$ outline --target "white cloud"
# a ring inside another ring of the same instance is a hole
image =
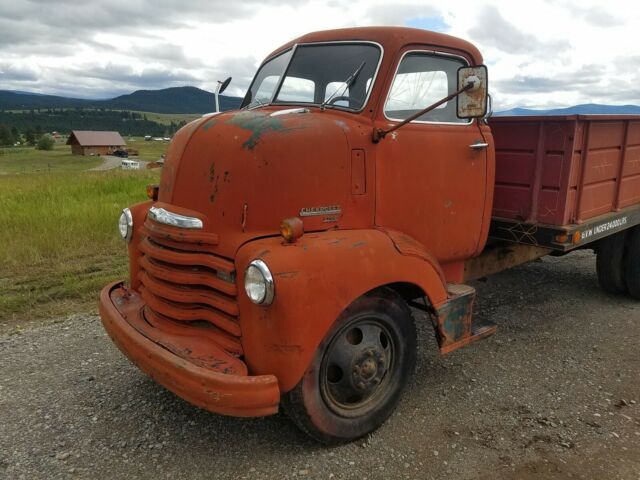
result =
[[[139,88],[158,88],[186,84],[212,90],[218,80],[230,75],[235,78],[227,93],[239,95],[247,88],[253,71],[266,55],[285,42],[310,31],[376,24],[400,24],[436,28],[471,41],[479,47],[490,69],[490,83],[497,110],[517,106],[541,107],[566,106],[577,103],[640,103],[638,49],[633,40],[640,21],[640,8],[630,1],[610,0],[605,8],[596,0],[542,0],[525,3],[494,0],[460,0],[453,2],[405,0],[394,4],[379,0],[321,0],[295,1],[268,0],[233,2],[218,0],[194,0],[188,3],[165,0],[88,0],[81,2],[60,0],[53,9],[43,0],[11,0],[0,5],[0,88],[101,97],[126,93]]]

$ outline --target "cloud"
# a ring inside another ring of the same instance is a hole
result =
[[[574,15],[582,19],[593,26],[604,28],[618,26],[624,24],[624,20],[613,15],[603,8],[599,6],[591,7],[584,7],[575,5],[571,5],[569,8]]]
[[[607,77],[606,73],[607,69],[600,65],[585,65],[573,72],[559,71],[554,77],[546,76],[516,76],[512,78],[494,81],[494,85],[500,92],[510,94],[519,94],[572,91],[579,90],[587,91],[595,85],[602,84]]]
[[[0,62],[0,82],[24,81],[29,82],[34,82],[38,80],[40,74],[35,69],[27,67],[13,65],[7,62]]]
[[[406,22],[412,19],[420,19],[432,17],[442,18],[442,12],[434,6],[406,3],[389,3],[381,5],[372,5],[364,12],[363,16],[369,25],[396,25],[401,26],[406,24]]]
[[[488,47],[493,47],[506,53],[513,54],[538,54],[547,52],[556,54],[570,48],[570,44],[567,40],[547,41],[542,41],[532,34],[524,32],[504,18],[496,6],[491,5],[483,7],[478,16],[476,24],[469,30],[469,34],[472,39]]]
[[[524,10],[519,3],[494,0],[460,0],[452,2],[437,2],[433,0],[400,0],[399,4],[384,0],[193,0],[187,3],[168,0],[58,0],[53,7],[50,0],[0,0],[0,89],[24,90],[73,96],[104,98],[142,89],[187,85],[213,90],[217,80],[233,76],[228,94],[243,95],[259,62],[279,45],[306,32],[362,25],[403,25],[445,32],[472,41],[482,51],[490,68],[490,85],[497,105],[564,106],[598,99],[603,103],[639,103],[640,59],[637,48],[631,40],[640,21],[640,9],[628,9],[621,0],[609,0],[606,5],[596,0],[546,0]]]

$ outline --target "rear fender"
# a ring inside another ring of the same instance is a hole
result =
[[[291,389],[299,382],[310,363],[318,346],[340,313],[355,300],[369,291],[381,286],[396,283],[408,283],[417,286],[428,298],[435,309],[447,302],[446,286],[437,265],[422,256],[402,254],[387,233],[377,230],[342,230],[305,235],[293,244],[284,244],[281,237],[264,238],[245,244],[238,252],[236,259],[239,286],[244,284],[244,271],[252,260],[259,258],[267,264],[273,275],[275,287],[275,297],[271,306],[254,305],[248,298],[241,286],[239,296],[240,320],[245,361],[253,375],[273,374],[278,378],[281,391],[285,392]]]

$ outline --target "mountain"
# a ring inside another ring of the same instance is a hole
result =
[[[632,105],[613,105],[591,104],[582,104],[564,108],[540,110],[521,108],[515,108],[499,112],[495,112],[493,116],[529,116],[552,115],[601,114],[614,115],[622,115],[631,114],[636,115],[640,114],[640,106]]]
[[[75,108],[97,108],[178,114],[183,113],[207,113],[213,111],[215,102],[213,93],[195,87],[185,86],[154,90],[139,90],[132,93],[105,100],[82,99],[5,90],[0,90],[0,110],[15,110]],[[220,95],[220,110],[227,110],[238,108],[242,100],[242,98]]]

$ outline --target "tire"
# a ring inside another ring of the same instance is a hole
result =
[[[596,263],[598,280],[602,289],[609,293],[620,294],[627,292],[627,286],[625,278],[625,247],[627,232],[625,231],[604,238],[598,242],[597,259]]]
[[[625,263],[625,278],[628,291],[633,298],[640,300],[640,227],[635,227],[629,234],[627,244],[627,253]]]
[[[282,404],[286,413],[300,429],[315,439],[326,444],[337,444],[352,441],[377,429],[391,414],[397,405],[404,389],[414,371],[416,362],[416,328],[409,308],[400,296],[390,289],[380,289],[357,300],[342,313],[318,348],[313,360],[299,384],[284,395]]]

